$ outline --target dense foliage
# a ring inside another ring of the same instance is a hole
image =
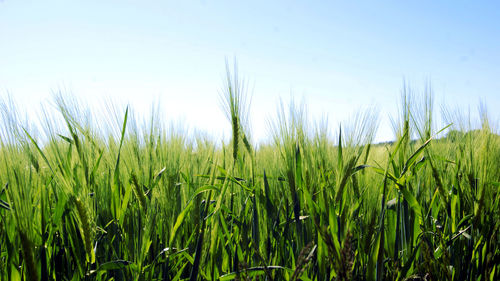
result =
[[[330,138],[326,122],[312,127],[302,106],[280,107],[271,128],[273,142],[255,147],[250,139],[243,84],[229,71],[223,106],[232,127],[231,143],[220,146],[203,137],[188,137],[178,131],[163,128],[157,111],[146,125],[139,125],[126,109],[119,125],[106,131],[91,122],[81,110],[60,98],[56,101],[65,129],[52,116],[44,125],[44,141],[15,117],[16,113],[5,103],[2,108],[3,126],[0,151],[0,275],[2,280],[353,280],[500,280],[500,207],[500,139],[490,127],[487,118],[482,118],[482,129],[470,132],[454,123],[449,137],[434,138],[431,100],[424,97],[424,106],[414,106],[405,93],[399,118],[393,121],[397,139],[394,143],[371,145],[376,127],[373,113],[359,115],[340,128],[335,138]]]

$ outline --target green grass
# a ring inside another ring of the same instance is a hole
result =
[[[399,116],[393,119],[396,142],[384,144],[372,144],[377,127],[377,115],[373,110],[358,114],[339,127],[335,137],[329,136],[331,126],[325,121],[314,123],[309,121],[305,105],[292,102],[289,106],[281,103],[271,125],[271,142],[257,146],[251,141],[245,85],[228,67],[227,82],[221,94],[222,104],[233,133],[229,144],[221,145],[203,136],[189,136],[181,130],[165,127],[161,120],[162,111],[154,110],[148,122],[140,123],[130,108],[109,111],[109,116],[120,116],[117,122],[104,126],[93,123],[88,112],[79,110],[78,104],[61,96],[55,99],[57,113],[46,113],[46,119],[37,126],[24,122],[11,102],[1,104],[0,184],[0,275],[2,280],[500,280],[500,274],[500,192],[500,138],[491,127],[484,111],[481,117],[482,128],[474,131],[463,114],[446,112],[448,137],[436,137],[439,131],[434,120],[432,95],[424,95],[419,102],[405,87]]]

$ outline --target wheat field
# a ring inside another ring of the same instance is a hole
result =
[[[470,116],[447,112],[443,127],[437,127],[431,95],[413,97],[403,90],[399,116],[392,119],[396,141],[382,144],[373,143],[377,127],[377,112],[361,112],[344,125],[310,121],[304,104],[281,104],[270,124],[269,142],[256,145],[250,136],[247,96],[244,85],[235,72],[229,70],[222,95],[222,107],[232,128],[230,141],[226,143],[201,135],[191,135],[163,124],[160,111],[153,112],[147,121],[141,123],[129,106],[110,113],[107,125],[92,121],[87,111],[63,96],[55,98],[57,113],[47,116],[36,125],[24,122],[13,105],[6,100],[1,104],[0,173],[0,277],[4,280],[500,280],[500,138],[485,114],[481,114],[481,127],[473,129],[467,121]]]

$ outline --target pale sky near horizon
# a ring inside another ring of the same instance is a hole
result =
[[[255,140],[262,140],[269,135],[267,120],[274,116],[280,97],[287,101],[293,96],[297,100],[304,99],[314,120],[326,114],[333,133],[340,123],[358,110],[372,106],[379,110],[381,122],[376,141],[392,140],[393,136],[387,115],[395,115],[404,79],[419,93],[428,81],[432,84],[437,114],[441,105],[470,109],[475,118],[480,100],[487,105],[492,122],[500,120],[500,2],[496,1],[180,1],[44,1],[2,0],[0,4],[0,98],[6,98],[9,93],[27,112],[39,108],[41,103],[51,99],[53,93],[61,90],[94,105],[108,99],[131,105],[140,114],[160,99],[165,121],[182,120],[189,126],[217,136],[230,136],[230,124],[219,106],[219,96],[225,73],[225,59],[237,59],[240,75],[247,81],[252,99],[250,116]]]

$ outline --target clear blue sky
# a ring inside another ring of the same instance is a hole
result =
[[[268,134],[266,121],[274,115],[280,97],[287,101],[292,94],[296,99],[304,98],[313,117],[328,114],[332,131],[358,109],[374,105],[380,110],[381,123],[377,141],[393,139],[387,116],[396,112],[403,78],[418,90],[429,80],[433,85],[437,112],[441,104],[471,109],[474,114],[481,99],[487,104],[492,119],[498,120],[500,103],[500,1],[195,1],[44,1],[0,0],[0,96],[5,97],[9,93],[29,111],[40,106],[40,102],[50,100],[53,92],[62,89],[94,104],[108,98],[131,104],[138,112],[144,112],[160,98],[166,121],[184,119],[189,126],[215,134],[229,136],[230,126],[220,108],[218,98],[224,75],[224,58],[237,58],[241,76],[245,77],[253,91],[251,118],[255,139],[261,139]]]

